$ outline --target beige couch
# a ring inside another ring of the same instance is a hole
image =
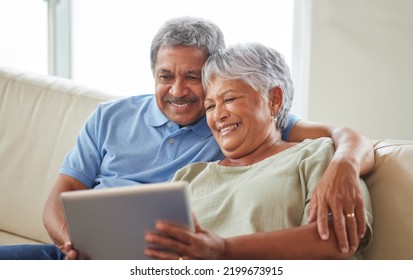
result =
[[[113,98],[108,94],[79,85],[69,80],[33,74],[0,67],[0,244],[33,243],[51,242],[42,224],[42,213],[45,200],[55,180],[64,156],[75,143],[76,136],[87,117],[99,102]],[[376,162],[373,171],[365,178],[371,192],[374,214],[372,245],[363,254],[368,259],[413,259],[413,177],[413,141],[384,140],[375,142],[375,152]]]

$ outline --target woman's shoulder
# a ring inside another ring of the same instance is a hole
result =
[[[322,137],[324,138],[310,139],[304,140],[303,142],[298,144],[296,148],[299,148],[299,153],[301,156],[302,160],[306,159],[318,161],[324,161],[322,160],[330,161],[334,154],[335,150],[334,144],[332,139],[328,137]]]
[[[334,144],[332,139],[328,137],[321,137],[323,138],[311,139],[307,139],[302,142],[299,146],[300,146],[303,148],[305,148],[313,150],[333,150],[334,152]]]
[[[314,153],[319,152],[334,153],[334,145],[332,139],[328,137],[321,137],[323,138],[311,139],[307,139],[301,142],[284,142],[284,149],[271,157],[277,157],[282,156],[284,157],[288,155],[296,156],[300,154],[304,155],[308,154],[310,155]]]
[[[327,159],[331,158],[335,151],[333,142],[331,138],[327,137],[312,139],[307,139],[301,142],[294,143],[289,147],[283,151],[271,157],[281,157],[292,162],[296,162],[296,160],[303,160],[311,158]]]
[[[173,181],[184,180],[190,182],[201,173],[205,171],[210,165],[215,165],[219,162],[217,161],[215,162],[201,162],[191,163],[183,167],[176,172]]]

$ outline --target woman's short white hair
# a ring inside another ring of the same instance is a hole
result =
[[[277,117],[277,129],[284,129],[288,124],[289,113],[293,98],[293,86],[289,69],[282,55],[274,49],[265,46],[259,43],[246,43],[244,44],[238,44],[230,46],[226,49],[218,52],[209,57],[203,68],[202,78],[204,90],[206,91],[213,78],[217,78],[227,80],[241,80],[258,92],[261,93],[264,98],[268,98],[268,95],[271,89],[277,86],[281,88],[283,92],[283,100],[279,115]]]

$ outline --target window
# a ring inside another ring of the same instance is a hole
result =
[[[283,54],[292,71],[293,76],[302,79],[305,75],[300,64],[303,60],[302,47],[302,38],[297,37],[297,31],[293,32],[294,10],[302,15],[302,10],[298,9],[305,0],[247,0],[231,1],[211,0],[202,2],[190,0],[154,0],[145,2],[133,0],[2,0],[0,4],[0,26],[2,37],[0,48],[0,66],[7,66],[44,74],[51,74],[71,78],[80,83],[121,96],[154,93],[154,82],[150,68],[149,51],[151,41],[160,26],[169,18],[186,15],[195,16],[209,19],[219,25],[224,33],[227,45],[240,42],[258,41],[276,49]],[[298,86],[302,84],[295,81],[296,91],[292,111],[300,116],[300,90]],[[296,16],[296,26],[304,26],[302,19],[298,21]],[[292,54],[293,38],[296,43],[293,61]],[[55,14],[49,11],[54,4]]]
[[[10,67],[43,74],[47,74],[48,70],[47,25],[47,3],[43,0],[2,0],[0,3],[0,32],[1,36],[0,53],[0,65],[4,67]]]
[[[284,55],[289,66],[291,61],[293,13],[293,0],[277,0],[231,1],[211,0],[202,2],[190,0],[176,0],[172,1],[158,0],[147,1],[125,0],[108,1],[96,0],[72,0],[73,54],[73,79],[121,95],[130,95],[154,93],[154,82],[150,68],[149,55],[150,44],[159,27],[169,18],[184,15],[188,15],[206,18],[219,25],[224,33],[227,45],[234,43],[252,41],[259,41],[280,51]]]

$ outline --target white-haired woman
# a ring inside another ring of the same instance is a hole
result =
[[[289,70],[282,56],[276,51],[257,43],[235,45],[210,57],[205,64],[203,71],[203,81],[206,94],[204,103],[208,124],[226,159],[210,163],[195,163],[183,168],[176,173],[174,180],[184,180],[190,183],[190,193],[196,227],[194,232],[173,224],[161,221],[156,224],[157,232],[148,233],[145,241],[158,246],[149,246],[145,251],[148,256],[161,259],[343,259],[359,256],[355,253],[367,246],[370,240],[372,216],[368,192],[364,184],[362,184],[367,225],[358,225],[354,213],[343,213],[346,223],[353,227],[368,227],[364,238],[356,236],[358,246],[344,253],[338,248],[333,229],[329,238],[325,241],[318,236],[316,223],[308,223],[308,208],[312,192],[334,154],[334,147],[331,139],[324,138],[296,143],[283,142],[279,131],[288,123],[288,117],[293,97],[293,90]]]

